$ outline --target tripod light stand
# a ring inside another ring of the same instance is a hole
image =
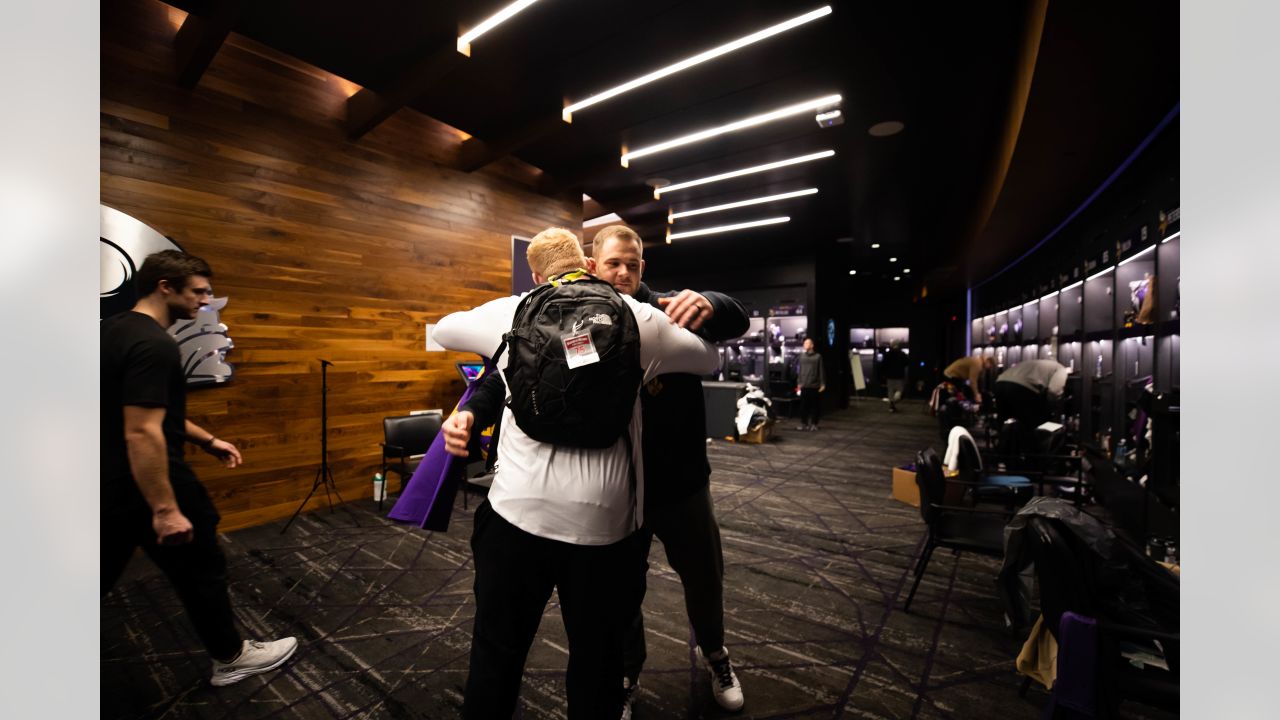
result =
[[[321,464],[317,471],[312,488],[280,532],[284,534],[306,505],[318,488],[324,487],[329,508],[332,514],[334,508],[330,493],[336,496],[341,504],[343,501],[338,491],[327,461],[327,367],[334,363],[320,358],[322,373],[321,417],[322,421],[321,444]]]

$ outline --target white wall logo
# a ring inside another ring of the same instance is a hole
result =
[[[100,236],[100,320],[130,309],[137,299],[133,276],[148,255],[164,250],[183,250],[177,244],[152,228],[121,212],[103,205],[101,209]],[[234,370],[225,357],[234,345],[219,317],[220,310],[226,306],[228,298],[214,298],[194,319],[175,322],[168,330],[178,343],[188,386],[197,386],[224,383],[232,378]]]

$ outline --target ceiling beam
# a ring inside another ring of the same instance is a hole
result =
[[[240,16],[243,5],[243,0],[225,0],[213,4],[211,12],[205,16],[188,14],[174,39],[177,81],[182,88],[193,89],[211,63]]]
[[[515,153],[522,148],[565,126],[558,114],[544,114],[537,119],[519,126],[506,132],[501,136],[484,140],[474,137],[464,141],[459,151],[454,169],[469,173],[480,169],[504,156]]]
[[[348,99],[346,126],[348,137],[353,140],[357,140],[413,100],[422,95],[436,82],[460,65],[466,58],[458,52],[453,44],[448,44],[428,53],[379,92],[365,87]]]

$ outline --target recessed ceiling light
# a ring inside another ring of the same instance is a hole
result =
[[[698,209],[679,212],[669,212],[668,224],[679,218],[711,213],[731,209],[815,194],[819,191],[815,187],[807,189],[739,201]]]
[[[538,0],[519,0],[511,3],[458,38],[456,47],[458,52],[469,57],[470,53],[470,43],[482,35],[531,5]]]
[[[802,163],[834,156],[835,151],[829,149],[823,151],[756,166],[752,166],[715,175],[656,188],[654,192],[655,199],[659,199],[662,194],[710,183]]]
[[[629,167],[630,160],[655,154],[679,147],[733,132],[761,125],[770,122],[839,103],[842,97],[837,94],[831,94],[783,107],[764,113],[745,118],[723,125],[706,129],[643,148],[624,152],[620,159],[622,167]]]
[[[791,218],[783,216],[747,222],[701,229],[667,234],[667,241],[683,238],[693,237],[724,232],[761,226],[788,222]]]
[[[894,279],[896,281],[900,281],[902,277],[898,276],[894,276],[893,280]]]
[[[902,270],[903,274],[908,274],[912,271],[908,268],[905,268]]]
[[[878,249],[880,248],[880,244],[878,243],[872,243],[870,246],[871,249]]]
[[[900,133],[905,127],[904,123],[897,121],[884,121],[873,125],[868,129],[868,133],[875,137],[888,137]]]
[[[833,10],[827,5],[810,12],[761,30],[685,59],[591,96],[581,101],[566,106],[562,112],[562,119],[566,122],[571,122],[573,113],[652,82],[747,46],[759,41],[830,14]]]
[[[856,275],[857,270],[850,270],[849,273],[849,275]]]
[[[669,179],[660,177],[652,177],[644,181],[645,184],[650,187],[656,189],[670,185],[671,181]]]
[[[889,262],[893,263],[897,262],[898,257],[890,257],[889,260]]]

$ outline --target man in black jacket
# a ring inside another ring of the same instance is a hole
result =
[[[642,387],[645,531],[662,539],[669,563],[681,578],[687,610],[702,656],[710,669],[713,694],[719,705],[730,710],[740,709],[744,703],[741,687],[724,646],[723,597],[723,562],[718,525],[715,520],[709,488],[710,467],[706,454],[705,409],[700,377],[688,374],[665,374]],[[744,307],[736,300],[721,293],[684,291],[656,294],[641,282],[644,267],[641,238],[626,226],[609,226],[596,233],[588,269],[634,299],[663,308],[672,320],[714,342],[739,337],[750,324]],[[448,451],[465,456],[472,426],[485,427],[496,419],[505,393],[500,375],[494,374],[443,427]],[[631,701],[646,655],[642,615],[638,613],[627,633],[624,684],[628,695],[622,717],[629,718]]]

